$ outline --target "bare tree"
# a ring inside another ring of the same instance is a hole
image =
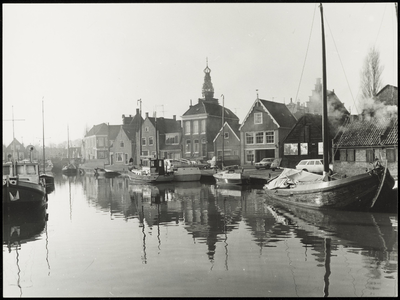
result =
[[[374,98],[381,88],[381,75],[383,71],[383,67],[380,62],[380,55],[379,51],[374,47],[375,46],[371,47],[367,56],[364,61],[363,68],[361,72],[361,86],[363,98]]]

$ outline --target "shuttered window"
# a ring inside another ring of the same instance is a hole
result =
[[[374,156],[374,150],[372,149],[367,149],[366,152],[366,162],[373,163],[375,157]]]
[[[347,161],[350,162],[354,162],[355,160],[355,150],[353,149],[347,149]]]
[[[346,150],[345,149],[341,149],[340,152],[340,161],[346,161],[346,156],[347,158],[346,154]]]
[[[390,162],[395,162],[396,160],[396,154],[395,149],[386,149],[386,153],[387,161]]]

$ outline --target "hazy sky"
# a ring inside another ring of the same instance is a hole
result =
[[[223,93],[225,106],[234,111],[242,122],[258,94],[261,99],[288,103],[291,99],[306,103],[311,95],[317,78],[322,76],[320,10],[316,3],[259,4],[198,4],[3,4],[3,143],[8,145],[12,139],[12,117],[12,106],[15,118],[26,121],[15,121],[15,137],[23,143],[42,143],[42,99],[44,99],[46,145],[67,140],[67,125],[71,140],[83,138],[85,129],[100,123],[121,124],[121,115],[136,114],[137,100],[142,99],[143,118],[147,112],[170,118],[175,114],[178,120],[190,106],[190,99],[195,104],[201,96],[207,57],[215,93],[221,104]],[[397,21],[394,3],[326,3],[324,9],[327,61],[328,89],[332,90],[354,115],[359,92],[360,72],[369,48],[374,45],[379,49],[383,66],[382,83],[397,86]]]

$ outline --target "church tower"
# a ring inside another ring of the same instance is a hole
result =
[[[213,85],[211,81],[211,75],[210,77],[211,70],[208,66],[208,58],[206,61],[206,67],[204,70],[205,75],[202,90],[202,95],[205,101],[214,100],[214,90]]]

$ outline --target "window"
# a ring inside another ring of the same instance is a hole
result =
[[[229,139],[229,132],[224,132],[224,139]]]
[[[308,143],[300,143],[300,154],[303,155],[308,155]]]
[[[373,149],[367,149],[366,152],[366,161],[372,163],[373,163],[375,158],[374,151]]]
[[[353,149],[347,149],[347,161],[350,162],[354,162],[355,160],[355,150]]]
[[[128,155],[129,154],[125,153],[125,164],[128,164]]]
[[[258,132],[255,134],[256,138],[256,144],[262,144],[263,142],[264,133],[262,132]]]
[[[144,136],[142,139],[142,146],[146,146],[146,139]]]
[[[309,165],[314,165],[316,163],[314,161],[310,161],[306,164]]]
[[[190,121],[186,121],[185,124],[185,135],[190,135]]]
[[[254,138],[252,133],[246,133],[246,144],[254,144]]]
[[[149,127],[145,127],[145,132],[149,132]]]
[[[123,148],[124,146],[124,141],[121,141],[120,143],[120,147]]]
[[[395,149],[386,149],[386,157],[388,162],[395,162],[396,160],[396,154]]]
[[[254,124],[262,124],[262,113],[260,112],[256,113],[254,113]]]
[[[205,133],[206,131],[206,120],[201,120],[201,133]]]
[[[97,157],[98,159],[102,159],[107,158],[105,156],[105,152],[103,151],[97,151]]]
[[[286,144],[285,142],[284,147],[284,155],[298,155],[298,144],[296,143]]]
[[[199,151],[199,140],[194,140],[194,152],[198,153]]]
[[[185,151],[186,153],[190,153],[191,151],[191,140],[186,140]]]
[[[269,131],[265,133],[266,137],[266,143],[269,144],[274,144],[274,131]]]
[[[119,162],[123,162],[123,153],[116,153],[116,161]]]
[[[156,152],[154,151],[152,151],[152,155],[155,159],[156,156]]]
[[[318,142],[318,155],[323,155],[323,142]],[[344,156],[345,158],[345,155]]]
[[[199,132],[199,123],[196,119],[196,121],[193,121],[193,134],[198,134]]]
[[[148,156],[148,151],[146,150],[144,151],[142,151],[142,156]]]
[[[97,146],[100,147],[104,147],[104,138],[101,137],[97,139]]]
[[[254,154],[253,150],[249,150],[251,151],[246,151],[246,161],[249,162],[254,162]]]
[[[166,137],[166,143],[167,145],[178,144],[178,134],[167,134]]]
[[[148,140],[149,138],[148,143],[148,145],[151,146],[154,144],[153,139],[153,137],[149,137]]]
[[[347,157],[346,153],[346,149],[341,149],[340,152],[340,161],[346,161],[346,155]]]

